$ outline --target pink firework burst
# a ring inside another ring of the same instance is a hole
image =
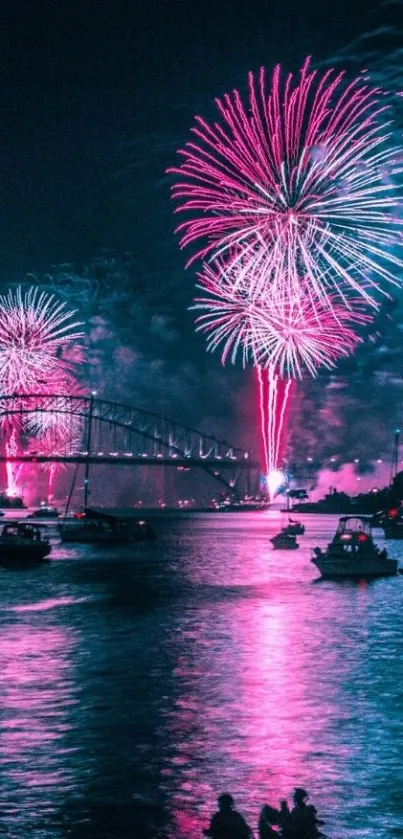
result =
[[[75,312],[69,310],[52,295],[31,287],[24,293],[20,287],[15,291],[9,291],[7,295],[0,295],[0,396],[16,396],[7,405],[7,410],[2,414],[0,422],[9,435],[4,447],[7,455],[15,455],[25,444],[26,437],[35,434],[41,436],[52,433],[53,439],[67,439],[69,434],[76,433],[77,421],[72,429],[72,419],[62,410],[46,413],[42,411],[31,413],[29,409],[33,402],[24,405],[24,396],[31,394],[66,393],[77,387],[73,375],[77,365],[63,356],[83,334],[79,329],[82,324],[75,320]],[[7,463],[8,492],[16,492],[17,478],[21,476],[22,467],[18,467],[18,476],[14,464]]]
[[[208,296],[196,298],[194,308],[203,312],[196,320],[197,328],[208,334],[208,350],[221,349],[221,359],[224,364],[229,356],[234,363],[239,352],[244,364],[249,360],[256,366],[266,368],[273,367],[282,377],[301,378],[305,372],[312,376],[316,375],[319,367],[333,368],[340,357],[350,355],[361,340],[354,329],[367,323],[372,319],[360,310],[359,301],[350,300],[349,307],[340,305],[334,295],[329,296],[326,304],[320,300],[313,303],[309,290],[309,283],[301,281],[294,294],[267,293],[261,297],[251,295],[248,275],[239,283],[236,273],[234,283],[229,273],[205,264],[204,274],[198,274],[199,286]]]
[[[43,390],[49,398],[47,405],[42,393],[38,395],[42,397],[36,408],[32,410],[32,400],[27,401],[26,408],[30,410],[26,415],[24,426],[27,434],[32,434],[41,439],[45,436],[54,433],[61,439],[75,438],[82,433],[83,423],[83,418],[71,412],[70,396],[82,396],[86,394],[86,390],[75,379],[70,373],[62,376],[58,375],[51,376],[47,379],[46,386]],[[20,406],[24,407],[24,400],[19,397],[16,401],[17,411]]]
[[[393,132],[381,90],[370,88],[362,76],[348,82],[344,74],[331,70],[319,74],[306,60],[297,78],[291,74],[282,79],[279,65],[275,68],[268,83],[263,67],[258,75],[249,74],[249,96],[246,105],[237,90],[216,101],[220,119],[210,124],[198,116],[192,131],[194,139],[181,150],[182,165],[172,170],[179,178],[172,190],[180,211],[190,216],[178,226],[182,247],[196,243],[197,253],[189,260],[226,254],[227,261],[253,267],[254,291],[260,294],[271,284],[283,294],[285,278],[292,281],[302,275],[309,283],[313,300],[326,300],[329,289],[343,297],[352,291],[363,296],[367,303],[376,305],[377,292],[385,293],[384,282],[399,284],[398,275],[402,265],[402,188],[394,177],[402,171],[401,150],[393,148]]]
[[[7,395],[37,392],[46,392],[48,378],[53,377],[58,373],[62,376],[72,365],[62,357],[63,350],[84,335],[79,328],[83,325],[75,319],[76,312],[66,309],[65,303],[61,303],[53,296],[32,287],[24,293],[19,286],[16,291],[9,291],[7,295],[0,295],[0,393]]]

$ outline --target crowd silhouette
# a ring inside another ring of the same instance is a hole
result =
[[[316,807],[307,803],[309,796],[308,792],[299,786],[294,792],[292,809],[286,800],[280,801],[280,810],[265,803],[261,809],[258,826],[258,839],[303,839],[327,839],[320,829],[324,822],[318,818]],[[252,839],[254,834],[251,828],[241,814],[236,811],[233,797],[228,793],[223,793],[218,798],[218,811],[213,815],[209,827],[203,831],[205,836],[209,836],[213,839]]]

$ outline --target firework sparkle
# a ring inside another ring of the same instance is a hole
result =
[[[61,375],[71,368],[71,364],[61,356],[64,348],[81,338],[83,334],[79,328],[83,325],[74,319],[76,313],[66,308],[65,304],[57,301],[55,297],[32,287],[25,292],[19,287],[14,291],[9,291],[7,295],[0,295],[0,392],[5,395],[19,394],[46,391],[49,376],[54,377],[57,372]]]
[[[267,293],[263,296],[250,293],[250,275],[245,275],[240,283],[236,270],[226,271],[220,263],[217,267],[205,263],[203,273],[198,275],[199,287],[207,296],[195,298],[194,309],[203,312],[196,318],[196,329],[206,333],[208,349],[212,351],[221,348],[221,359],[224,364],[228,358],[234,363],[239,352],[245,367],[249,360],[254,366],[268,368],[273,367],[284,377],[301,378],[305,372],[314,377],[320,367],[333,368],[339,358],[351,354],[361,339],[355,328],[370,323],[371,317],[363,312],[359,300],[351,300],[348,307],[340,305],[335,295],[330,295],[327,306],[321,301],[315,303],[310,295],[308,282],[300,282],[299,289],[292,294],[283,295]]]
[[[73,437],[78,437],[81,422],[68,414],[64,405],[65,400],[61,396],[57,411],[30,411],[24,401],[24,395],[58,393],[73,393],[80,389],[73,374],[78,366],[63,356],[64,352],[70,349],[84,335],[79,329],[82,324],[75,320],[75,312],[68,309],[53,296],[32,287],[25,292],[19,287],[14,291],[10,290],[7,295],[0,295],[0,396],[16,396],[15,404],[2,416],[1,421],[6,434],[5,449],[7,455],[17,455],[24,439],[34,437],[53,441],[54,450]],[[21,477],[22,466],[6,463],[8,494],[18,495],[18,482]]]
[[[289,291],[293,293],[301,275],[308,280],[313,298],[327,305],[329,289],[345,301],[349,293],[360,294],[368,304],[376,306],[378,293],[387,293],[388,283],[399,284],[399,272],[402,267],[402,189],[395,176],[402,172],[401,151],[393,146],[393,130],[386,103],[379,89],[370,87],[363,76],[347,81],[345,74],[330,69],[321,73],[312,69],[307,58],[297,78],[290,73],[283,81],[279,65],[275,68],[268,84],[264,67],[257,76],[250,72],[248,105],[244,104],[238,91],[216,100],[220,120],[210,124],[198,116],[192,131],[194,138],[180,152],[182,164],[171,170],[178,178],[172,189],[179,211],[190,216],[177,227],[182,247],[196,244],[196,253],[188,260],[224,255],[230,265],[240,265],[251,274],[251,292],[263,295],[270,286],[284,294],[284,282],[293,283]]]

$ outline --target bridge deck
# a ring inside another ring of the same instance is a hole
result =
[[[175,456],[146,456],[127,453],[105,454],[92,454],[88,456],[84,454],[64,455],[21,454],[15,455],[0,455],[0,462],[33,463],[87,463],[96,464],[166,466],[179,468],[206,467],[213,469],[234,468],[249,469],[259,469],[259,463],[247,459],[200,457],[196,458]]]

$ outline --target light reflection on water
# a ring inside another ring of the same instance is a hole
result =
[[[163,837],[167,839],[193,839],[201,834],[219,792],[227,788],[254,827],[262,801],[276,802],[298,785],[306,786],[327,822],[327,833],[335,839],[387,839],[403,835],[401,753],[403,738],[402,621],[403,577],[364,584],[313,582],[318,573],[309,562],[310,546],[326,544],[334,528],[335,519],[307,517],[307,532],[297,553],[273,551],[269,539],[280,523],[272,514],[223,514],[158,523],[159,541],[114,553],[55,549],[55,561],[37,571],[1,572],[0,651],[0,810],[12,836]],[[403,549],[397,542],[391,549],[397,557]]]
[[[75,630],[50,626],[41,628],[17,624],[1,626],[0,645],[1,689],[1,719],[0,758],[2,789],[2,818],[7,817],[7,825],[10,831],[15,827],[17,833],[22,820],[32,830],[40,824],[45,814],[62,805],[64,796],[75,783],[73,767],[68,759],[69,752],[65,739],[73,724],[72,711],[79,701],[77,695],[78,688],[72,670],[74,658]],[[36,808],[40,800],[40,811]]]

